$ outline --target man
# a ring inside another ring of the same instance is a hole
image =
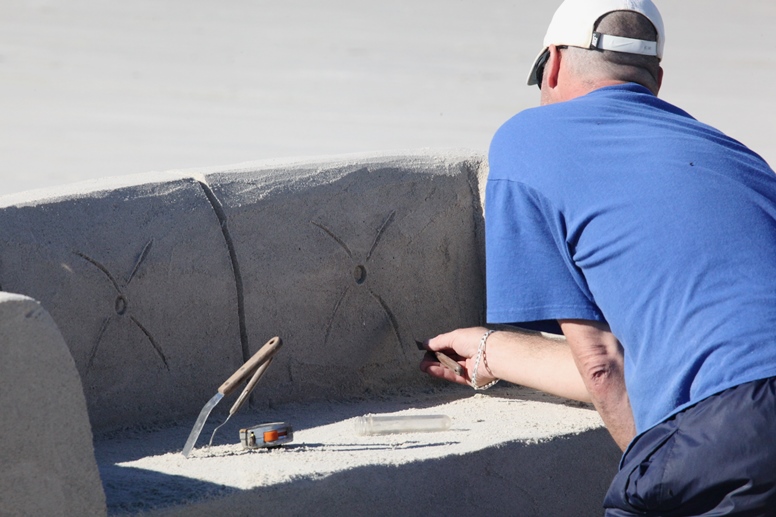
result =
[[[426,348],[454,355],[467,371],[459,377],[426,355],[420,368],[429,374],[482,389],[501,379],[577,400],[592,401],[616,442],[626,452],[604,503],[608,515],[776,515],[776,175],[761,158],[737,142],[656,97],[662,81],[663,21],[652,0],[566,0],[555,14],[527,83],[540,86],[542,107],[526,110],[509,120],[494,136],[489,155],[490,170],[485,199],[488,322],[518,325],[556,319],[566,340],[552,340],[537,332],[462,329],[430,339]]]

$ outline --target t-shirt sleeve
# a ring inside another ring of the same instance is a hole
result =
[[[488,179],[485,196],[487,308],[487,318],[490,323],[514,323],[558,319],[581,319],[603,321],[603,316],[595,304],[583,277],[573,264],[566,248],[562,218],[543,195],[521,183],[505,179]]]

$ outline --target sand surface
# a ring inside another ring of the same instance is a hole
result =
[[[539,47],[556,2],[405,0],[382,5],[354,0],[216,3],[201,1],[4,0],[0,26],[0,194],[112,175],[228,164],[260,159],[430,147],[462,147],[484,152],[494,131],[509,115],[538,103],[538,90],[524,86],[525,74]],[[729,1],[725,0],[658,0],[668,28],[663,97],[747,144],[772,163],[776,162],[776,89],[776,41],[771,35],[776,6],[771,0]]]
[[[126,431],[96,437],[96,450],[108,502],[109,513],[118,514],[162,509],[214,499],[248,490],[323,479],[334,474],[366,467],[398,467],[412,463],[418,464],[452,456],[459,456],[515,442],[536,443],[600,428],[602,423],[597,413],[587,405],[564,401],[520,387],[506,385],[478,395],[464,388],[348,401],[285,405],[277,408],[245,408],[219,429],[210,448],[208,442],[215,427],[224,421],[224,412],[233,401],[223,400],[208,420],[195,448],[187,460],[180,452],[194,422],[185,422],[164,429]],[[449,431],[366,436],[355,433],[355,420],[366,414],[395,415],[447,415],[453,421]],[[294,428],[294,440],[278,449],[245,450],[239,443],[239,429],[269,422],[285,422]],[[479,462],[473,461],[472,468],[484,468]]]

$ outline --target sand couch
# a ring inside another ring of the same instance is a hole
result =
[[[439,511],[466,514],[479,505],[477,494],[490,500],[490,512],[507,515],[597,514],[608,479],[616,467],[618,453],[591,410],[543,398],[521,409],[553,414],[537,434],[500,437],[474,451],[451,448],[420,469],[359,470],[354,476],[347,464],[328,477],[311,472],[239,485],[241,490],[220,490],[190,469],[195,463],[179,464],[176,473],[129,479],[115,459],[128,449],[127,433],[141,433],[145,442],[168,443],[167,453],[179,451],[196,415],[222,382],[273,335],[282,336],[284,346],[253,396],[252,406],[268,412],[285,404],[313,404],[301,412],[312,415],[314,404],[355,399],[360,405],[346,416],[370,407],[372,399],[397,410],[391,400],[422,395],[427,406],[463,400],[457,410],[475,419],[466,403],[485,405],[483,396],[437,383],[418,372],[415,340],[461,326],[482,324],[484,311],[484,267],[482,197],[486,165],[477,153],[424,151],[391,155],[357,155],[305,161],[274,161],[200,170],[143,174],[0,198],[0,291],[0,309],[3,355],[3,440],[36,441],[29,435],[45,421],[78,447],[2,447],[4,462],[15,473],[0,479],[28,479],[10,507],[10,481],[0,484],[0,512],[34,513],[47,505],[64,515],[156,511],[188,515],[230,511],[238,514],[259,504],[284,514],[313,513],[418,514]],[[443,474],[451,485],[468,486],[466,501],[430,497],[425,480]],[[50,461],[60,466],[47,474],[62,496],[33,499],[35,471]],[[532,398],[504,387],[488,392],[525,405]],[[90,438],[94,429],[104,493],[99,483],[94,452],[82,443]],[[155,502],[146,496],[161,485],[170,485],[168,497]],[[471,478],[464,474],[482,463],[499,466]],[[232,403],[227,399],[210,417],[217,421]],[[64,510],[63,499],[89,511]],[[56,387],[25,388],[45,379]],[[500,415],[507,429],[515,416]],[[565,423],[579,417],[584,424]],[[144,456],[138,451],[123,458]]]

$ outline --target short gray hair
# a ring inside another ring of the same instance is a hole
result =
[[[603,50],[592,50],[570,47],[563,52],[570,58],[569,63],[574,73],[584,81],[591,82],[602,79],[611,79],[638,83],[656,93],[659,87],[659,74],[660,62],[657,57]],[[657,41],[657,31],[651,22],[643,15],[630,11],[615,11],[602,16],[596,23],[595,30],[603,34],[652,41]]]

